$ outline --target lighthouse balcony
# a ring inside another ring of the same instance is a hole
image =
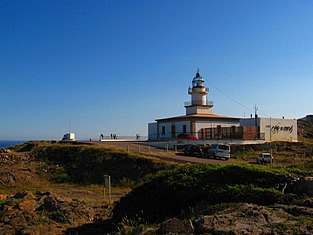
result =
[[[201,104],[193,103],[190,101],[186,101],[188,102],[184,102],[184,107],[197,106],[195,105],[204,106],[213,107],[213,101],[206,101],[206,103],[205,104]]]
[[[209,92],[209,88],[201,87],[191,87],[193,88],[189,87],[188,90],[188,94],[192,94],[194,92],[200,93],[198,92],[202,93],[202,92],[206,94]]]

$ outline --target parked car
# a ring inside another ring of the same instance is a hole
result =
[[[257,158],[257,163],[259,164],[272,163],[274,159],[272,155],[269,153],[261,153]]]
[[[177,137],[177,139],[187,139],[198,140],[198,137],[190,135],[186,133],[181,133],[183,134],[179,134]]]
[[[206,156],[210,158],[210,157],[218,159],[223,159],[227,160],[230,159],[230,147],[229,145],[221,144],[212,144],[210,147],[206,148],[205,155]]]
[[[202,157],[204,156],[204,154],[202,146],[198,145],[195,145],[189,144],[185,146],[184,151],[185,155],[191,156],[195,156]]]

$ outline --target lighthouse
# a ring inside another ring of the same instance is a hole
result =
[[[213,101],[207,101],[207,96],[209,92],[209,89],[204,86],[204,79],[202,78],[198,68],[198,70],[195,77],[193,78],[192,83],[192,87],[188,87],[188,94],[191,95],[191,102],[185,102],[186,114],[186,115],[201,114],[212,114]]]

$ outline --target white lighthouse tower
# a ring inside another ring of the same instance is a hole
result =
[[[209,89],[204,87],[204,79],[200,76],[199,69],[198,70],[195,77],[193,78],[192,83],[192,87],[193,88],[189,87],[188,92],[189,95],[191,95],[191,102],[185,102],[186,114],[186,115],[201,114],[212,114],[212,112],[213,102],[209,101],[207,101],[207,95],[209,91]]]

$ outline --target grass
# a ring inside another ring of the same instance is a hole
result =
[[[242,150],[240,151],[236,151],[236,152],[231,154],[231,158],[237,159],[250,160],[255,160],[259,153],[260,155],[261,151],[246,150]]]
[[[274,210],[270,210],[272,213],[279,217],[284,219],[285,221],[282,223],[274,225],[272,231],[277,233],[280,234],[306,234],[308,234],[303,231],[302,231],[301,227],[305,225],[305,227],[310,226],[312,229],[313,225],[313,220],[312,216],[302,216],[304,215],[298,216],[290,216],[284,213],[278,212]]]
[[[204,200],[210,204],[227,203],[247,202],[265,205],[277,202],[282,198],[282,193],[275,189],[276,185],[286,177],[282,172],[287,173],[282,169],[272,169],[258,166],[238,165],[187,165],[180,168],[166,171],[155,177],[146,183],[136,188],[129,194],[122,198],[114,208],[114,214],[116,221],[126,216],[131,219],[141,213],[143,213],[145,220],[152,222],[161,221],[170,216],[176,216],[183,210],[187,211],[188,208],[196,206],[196,203]]]
[[[196,216],[201,215],[216,215],[221,211],[225,210],[226,209],[238,207],[241,203],[232,202],[230,203],[217,203],[212,205],[205,201],[197,204],[197,206],[192,209],[194,215],[195,214]]]
[[[21,202],[22,200],[23,199],[9,198],[8,199],[4,199],[0,200],[0,206],[2,205],[6,205],[11,206],[15,205]]]
[[[55,144],[53,145],[43,145],[32,150],[38,161],[43,161],[62,166],[65,172],[61,172],[53,179],[59,182],[70,182],[78,184],[103,184],[103,174],[111,175],[112,185],[122,187],[132,187],[141,181],[147,176],[169,168],[167,164],[162,163],[159,159],[117,150],[113,148],[104,148],[100,146],[72,145]]]

